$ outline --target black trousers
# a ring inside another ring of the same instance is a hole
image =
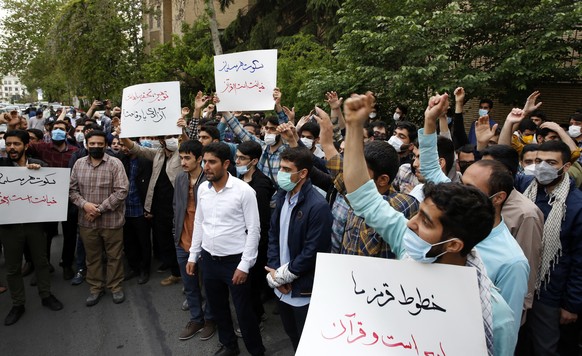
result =
[[[63,244],[61,258],[63,267],[72,267],[74,260],[76,246],[78,222],[78,209],[73,204],[69,203],[68,213],[66,221],[61,222],[63,233]],[[58,222],[44,222],[44,228],[47,238],[47,259],[50,263],[50,255],[52,240],[54,236],[58,235]]]
[[[251,355],[263,355],[265,351],[260,332],[258,320],[253,310],[251,299],[251,286],[249,282],[239,285],[233,285],[232,278],[240,260],[240,255],[215,258],[202,249],[202,256],[199,262],[205,272],[202,274],[204,287],[206,291],[207,301],[210,305],[218,330],[220,343],[229,348],[238,348],[237,337],[235,333],[231,316],[229,302],[229,291],[232,298],[240,328],[246,348]]]
[[[174,225],[172,208],[166,209],[160,207],[157,209],[153,209],[152,229],[153,237],[157,243],[160,260],[166,265],[170,267],[171,273],[173,276],[180,277],[180,271],[177,259],[173,231]]]
[[[295,351],[297,350],[308,312],[309,304],[301,307],[295,307],[281,301],[278,302],[280,316],[282,321],[283,326],[286,333],[289,337],[292,343],[293,347]]]
[[[141,272],[150,273],[152,249],[151,244],[151,229],[149,221],[142,215],[138,217],[126,217],[123,230],[124,242],[124,251],[127,258],[129,267],[134,271],[138,273]]]

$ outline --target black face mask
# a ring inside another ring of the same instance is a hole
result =
[[[103,148],[96,147],[92,147],[88,149],[89,156],[96,159],[100,159],[104,157],[105,152]]]
[[[374,138],[375,140],[386,141],[387,137],[387,135],[386,134],[378,133],[374,133]]]

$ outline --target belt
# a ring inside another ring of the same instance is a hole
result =
[[[227,262],[240,262],[240,261],[242,257],[242,252],[241,254],[222,256],[216,256],[212,255],[207,251],[203,249],[202,251],[204,256],[202,257],[205,258],[209,258],[214,261]]]

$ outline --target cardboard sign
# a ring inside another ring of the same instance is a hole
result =
[[[123,90],[123,95],[121,113],[121,137],[161,136],[162,135],[178,135],[182,132],[181,128],[176,125],[181,116],[180,95],[180,89],[179,82],[165,82],[141,84],[128,87]]]
[[[411,261],[400,261],[368,257],[318,253],[315,281],[307,319],[296,355],[400,355],[404,356],[423,355],[443,356],[462,355],[487,355],[487,351],[476,272],[474,268],[436,264],[423,264]]]
[[[0,167],[0,225],[8,224],[57,221],[67,221],[68,198],[70,178],[70,168],[50,168],[44,167],[37,170],[33,170],[23,167]]]
[[[216,93],[220,100],[217,106],[217,111],[241,111],[274,110],[273,90],[276,86],[277,70],[277,50],[258,50],[214,56],[214,66]]]

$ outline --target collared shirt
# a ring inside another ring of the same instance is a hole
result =
[[[228,256],[242,253],[242,258],[237,268],[246,273],[256,262],[260,233],[260,222],[258,208],[254,190],[245,182],[229,175],[225,187],[217,192],[211,182],[199,186],[195,218],[189,260],[191,262],[198,262],[202,248],[213,256]]]
[[[125,206],[124,202],[128,193],[129,183],[123,165],[120,160],[105,154],[102,160],[97,166],[93,166],[90,156],[84,157],[78,160],[72,169],[69,196],[72,203],[79,207],[79,226],[90,228],[95,228],[116,229],[122,227],[125,221]],[[91,203],[98,204],[101,215],[91,222],[85,218],[85,212],[83,208],[85,203]]]
[[[280,264],[283,265],[290,262],[290,253],[288,243],[288,236],[290,220],[292,212],[298,202],[299,192],[290,198],[290,193],[287,193],[285,200],[280,213],[279,245],[280,255]],[[291,293],[285,294],[281,293],[278,289],[273,289],[280,301],[284,302],[289,305],[296,307],[304,306],[310,303],[310,297],[306,297],[292,298]]]
[[[332,247],[339,246],[339,253],[357,255],[390,258],[395,258],[394,253],[390,249],[390,247],[378,233],[372,228],[368,226],[363,218],[355,214],[348,201],[343,199],[338,201],[339,196],[347,194],[341,170],[342,160],[340,155],[336,155],[326,162],[326,166],[333,176],[335,176],[334,185],[340,194],[336,198],[337,205],[334,202],[334,208],[338,207],[340,211],[334,213],[334,223],[332,226]],[[388,194],[382,196],[394,209],[404,214],[407,219],[409,219],[416,215],[419,209],[419,202],[412,196],[396,192],[391,186]],[[335,221],[335,216],[339,216],[339,221]],[[344,222],[343,226],[339,225]]]
[[[192,118],[189,122],[188,127],[187,125],[186,132],[187,136],[191,139],[198,139],[199,125],[200,118]]]
[[[42,160],[47,163],[49,167],[62,168],[69,168],[68,164],[70,159],[74,152],[78,150],[78,148],[67,143],[64,151],[60,151],[56,148],[52,142],[48,143],[41,142],[43,143],[34,143],[29,145],[29,151],[32,156]]]
[[[138,169],[138,158],[134,158],[130,160],[129,165],[129,190],[127,198],[125,202],[126,204],[126,210],[125,217],[138,217],[143,215],[143,208],[137,187],[136,180],[137,173]]]

